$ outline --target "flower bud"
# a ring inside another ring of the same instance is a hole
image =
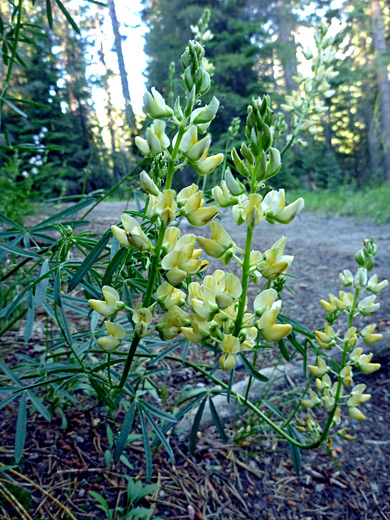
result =
[[[147,173],[143,170],[140,175],[140,184],[142,189],[147,193],[154,196],[159,196],[160,192],[153,180],[150,177]]]
[[[245,187],[238,179],[234,178],[231,171],[229,167],[227,167],[225,171],[225,178],[228,189],[232,195],[237,196],[242,194],[246,192]]]
[[[356,275],[355,276],[355,280],[354,284],[356,288],[361,288],[366,286],[367,282],[367,269],[364,267],[360,267],[357,271]]]
[[[122,339],[125,337],[126,333],[124,328],[122,325],[108,321],[106,321],[105,324],[108,332],[108,336],[105,336],[98,339],[98,343],[101,348],[107,352],[111,352],[116,349],[119,345]]]
[[[152,93],[147,92],[144,94],[143,101],[144,103],[143,110],[145,114],[154,119],[159,119],[167,117],[172,117],[173,113],[172,109],[166,105],[165,101],[161,94],[153,87],[151,90]]]
[[[191,118],[192,124],[197,124],[208,123],[212,121],[215,117],[219,107],[219,103],[218,99],[214,96],[211,101],[209,105],[197,110],[195,117]]]

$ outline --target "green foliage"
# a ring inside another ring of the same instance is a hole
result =
[[[9,159],[5,160],[0,168],[0,212],[4,213],[9,218],[16,221],[19,224],[23,222],[25,217],[33,212],[33,207],[32,203],[34,198],[34,194],[32,190],[33,180],[26,171],[22,176],[17,151]]]
[[[387,185],[375,188],[368,188],[361,190],[353,190],[348,187],[332,190],[300,190],[290,191],[290,197],[303,196],[305,200],[305,206],[306,210],[317,212],[324,212],[331,215],[354,216],[357,220],[364,221],[373,222],[378,224],[390,222],[390,210],[389,206],[390,194],[390,189]]]

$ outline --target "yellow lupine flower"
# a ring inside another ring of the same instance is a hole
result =
[[[277,316],[281,307],[282,302],[280,301],[275,302],[270,309],[265,311],[264,313],[258,321],[256,325],[260,331],[265,340],[269,342],[273,342],[278,341],[290,334],[292,327],[290,324],[276,324]]]
[[[178,335],[181,331],[181,326],[188,326],[190,323],[188,318],[188,314],[183,311],[180,307],[174,306],[162,315],[156,327],[159,333],[160,337],[164,340],[168,340],[172,339]]]
[[[347,342],[348,342],[348,346],[351,348],[353,348],[356,346],[358,339],[356,335],[356,327],[350,327],[347,331],[344,337],[344,341]]]
[[[350,354],[350,359],[352,363],[357,364],[363,373],[369,374],[379,369],[382,366],[378,363],[370,363],[373,355],[374,354],[370,353],[366,355],[363,354],[363,349],[359,347],[353,350]]]
[[[105,302],[99,300],[91,299],[88,302],[91,307],[102,315],[106,317],[112,317],[120,309],[124,306],[120,299],[118,292],[113,288],[109,286],[103,286],[102,289],[103,295]]]
[[[107,352],[111,352],[115,350],[119,345],[122,339],[125,337],[126,333],[124,328],[122,325],[108,321],[106,321],[105,324],[108,332],[108,336],[105,336],[98,339],[98,344],[103,350]]]
[[[215,201],[221,208],[229,207],[237,203],[238,201],[237,197],[232,195],[228,188],[225,180],[221,181],[221,186],[215,186],[212,190],[212,194]]]
[[[348,410],[348,412],[351,418],[361,421],[364,421],[366,418],[362,412],[356,407],[349,407]]]
[[[378,283],[377,276],[375,273],[373,276],[372,275],[368,281],[367,288],[367,289],[377,295],[381,293],[383,290],[388,284],[388,280],[383,280],[382,282]]]
[[[195,242],[191,242],[180,249],[175,249],[167,254],[162,261],[162,268],[167,271],[166,276],[167,280],[173,285],[177,285],[183,281],[184,281],[187,275],[193,275],[204,269],[208,264],[208,262],[204,260],[197,260],[202,250],[195,250]]]
[[[225,254],[234,244],[234,243],[230,236],[227,232],[219,223],[215,222],[210,222],[210,228],[212,235],[212,239],[205,238],[200,236],[197,237],[197,241],[199,245],[204,251],[208,256],[215,258],[219,258]]]
[[[284,189],[279,189],[281,190],[268,192],[261,204],[266,220],[273,224],[277,222],[284,224],[287,224],[292,221],[295,217],[304,207],[304,202],[303,198],[299,198],[294,202],[286,206],[285,199],[285,193]]]
[[[146,129],[145,134],[145,139],[141,138],[140,136],[136,136],[135,143],[138,148],[143,155],[147,156],[154,157],[161,153],[165,149],[169,146],[170,142],[168,137],[165,132],[166,125],[164,121],[154,121],[151,126]]]
[[[331,348],[332,344],[334,344],[334,339],[336,335],[336,334],[332,327],[327,323],[325,323],[324,328],[324,332],[320,331],[315,331],[315,333],[317,341],[321,347],[327,349]]]
[[[142,230],[139,223],[134,218],[127,214],[123,214],[121,218],[122,223],[124,230],[116,226],[112,226],[111,229],[114,235],[121,245],[127,248],[133,248],[139,250],[139,251],[150,250],[152,246],[149,239]]]
[[[184,205],[181,210],[181,214],[185,216],[190,224],[194,226],[203,226],[211,220],[217,215],[218,211],[215,206],[204,207],[203,191],[200,190],[194,193],[189,197]]]
[[[146,334],[148,329],[148,325],[152,322],[152,314],[149,308],[143,307],[139,304],[138,304],[132,315],[132,319],[134,324],[134,329],[138,336],[142,336]]]
[[[165,252],[169,252],[174,249],[175,246],[177,241],[180,234],[180,232],[179,228],[175,227],[171,226],[173,227],[168,227],[165,232],[163,245],[163,249]]]
[[[205,152],[200,160],[196,161],[193,165],[194,169],[201,175],[206,175],[212,173],[222,162],[225,156],[221,153],[211,156],[207,156],[207,152]]]
[[[262,208],[261,203],[262,198],[260,194],[253,193],[253,194],[248,195],[248,204],[244,208],[241,215],[250,229],[254,229],[258,225],[259,225],[263,217],[263,212]]]
[[[175,213],[177,209],[177,206],[175,198],[176,192],[170,189],[165,189],[159,196],[155,206],[155,210],[156,214],[160,217],[163,223],[168,227],[171,222],[175,219]]]
[[[236,359],[234,355],[229,353],[225,353],[220,357],[219,362],[220,368],[225,371],[231,371],[234,367],[236,363]]]
[[[189,198],[196,193],[199,189],[197,185],[193,183],[193,184],[184,188],[178,193],[177,198],[177,203],[180,208],[184,206]]]
[[[272,245],[270,249],[265,252],[263,256],[263,260],[258,263],[257,268],[265,278],[272,280],[276,279],[281,274],[287,271],[292,262],[294,257],[290,255],[284,255],[285,246],[288,238],[283,236]]]
[[[352,385],[353,383],[353,376],[352,367],[349,365],[347,365],[341,370],[340,375],[343,379],[343,383],[348,387]]]
[[[196,314],[190,314],[189,319],[190,319],[191,327],[182,327],[181,331],[188,340],[194,343],[200,343],[206,340],[210,337],[210,331],[211,323],[204,320]]]
[[[164,309],[168,310],[173,307],[173,306],[184,302],[185,295],[181,290],[176,288],[168,282],[163,282],[158,288],[156,292],[156,298],[158,302]]]
[[[319,357],[317,361],[317,366],[309,365],[306,367],[316,376],[323,376],[329,369],[329,368],[326,363],[325,360]]]
[[[321,401],[317,394],[311,389],[309,389],[309,391],[310,399],[303,400],[301,401],[302,405],[308,408],[313,408],[320,404]]]
[[[366,344],[372,344],[382,339],[382,334],[374,334],[374,331],[376,327],[376,324],[370,324],[363,328],[360,334],[362,336],[363,340]]]
[[[364,298],[359,302],[358,307],[359,310],[363,316],[369,316],[375,313],[380,307],[380,303],[374,303],[376,298],[376,295],[372,295]]]
[[[254,302],[254,308],[256,316],[261,316],[265,311],[269,310],[272,306],[277,296],[277,292],[271,288],[261,292],[256,298]]]

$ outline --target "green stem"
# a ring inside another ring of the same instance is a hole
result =
[[[335,403],[330,413],[324,429],[318,441],[318,445],[322,443],[325,439],[331,427],[334,415],[338,406],[339,401],[343,383],[342,377],[339,374],[339,378],[335,398]],[[359,294],[359,290],[360,289],[356,288],[354,300],[351,309],[349,318],[348,329],[352,326],[353,319],[357,301]],[[349,345],[348,341],[345,341],[341,366],[340,372],[343,369],[346,363],[347,354],[349,350]]]
[[[153,292],[158,271],[158,267],[160,259],[161,251],[164,240],[166,228],[165,224],[161,222],[156,244],[154,251],[153,261],[149,270],[149,276],[147,288],[142,303],[143,307],[147,307],[150,305]],[[179,129],[175,145],[169,163],[165,189],[170,189],[172,184],[173,176],[175,169],[175,163],[177,155],[179,151],[180,144],[185,131],[186,119],[185,119]],[[136,333],[131,344],[119,385],[119,388],[123,388],[124,384],[126,383],[137,348],[141,338]]]
[[[321,63],[320,56],[318,56],[313,81],[312,88],[308,98],[307,99],[303,109],[295,131],[294,131],[290,140],[285,146],[281,152],[281,157],[283,157],[284,153],[291,147],[299,133],[303,120],[310,106],[311,101],[314,96],[316,92],[317,82],[317,76],[319,67]],[[319,54],[322,49],[319,49]]]
[[[234,334],[237,337],[241,329],[242,322],[245,309],[249,276],[250,260],[251,248],[252,244],[253,230],[249,227],[247,227],[246,243],[245,247],[244,258],[242,266],[242,281],[241,279],[242,292],[239,303],[235,325]]]

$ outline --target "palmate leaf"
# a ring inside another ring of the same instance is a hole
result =
[[[156,422],[154,420],[150,413],[145,409],[144,412],[147,419],[150,424],[155,432],[157,437],[164,447],[169,456],[172,463],[174,462],[174,455],[171,446],[170,446],[168,441],[163,432]]]

